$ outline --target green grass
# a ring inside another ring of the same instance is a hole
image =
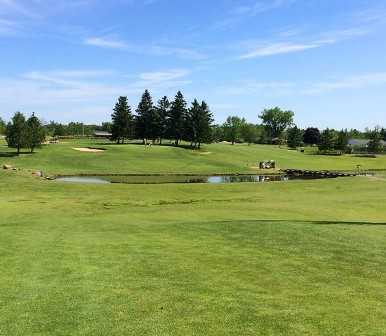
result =
[[[7,171],[0,172],[0,335],[383,335],[386,328],[386,227],[385,180],[363,177],[284,182],[232,184],[153,185],[89,184],[40,180],[28,170]],[[5,148],[0,160],[14,166],[32,170],[39,169],[52,173],[109,172],[112,166],[116,172],[165,172],[169,171],[190,173],[250,171],[245,163],[274,158],[280,164],[306,169],[348,169],[357,159],[350,157],[323,157],[262,146],[211,145],[198,152],[172,147],[161,148],[132,145],[116,146],[106,143],[107,152],[94,154],[76,152],[70,148],[83,144],[79,142],[51,146],[33,155],[9,158]],[[384,157],[368,160],[368,168],[385,167]]]
[[[18,157],[14,155],[14,150],[5,146],[5,140],[0,141],[0,164],[10,164],[15,167],[28,168],[42,171],[49,174],[108,173],[129,173],[133,174],[150,173],[238,173],[249,173],[256,172],[258,165],[259,161],[266,160],[275,160],[278,168],[288,168],[318,170],[357,171],[357,165],[361,165],[361,171],[366,171],[370,169],[386,169],[386,156],[379,155],[375,158],[360,157],[353,155],[331,156],[315,155],[315,150],[311,149],[303,153],[296,151],[288,150],[284,147],[280,148],[278,146],[237,144],[233,146],[229,144],[217,144],[205,145],[202,150],[192,150],[184,148],[169,146],[160,146],[144,147],[143,145],[130,143],[121,145],[99,140],[64,140],[60,143],[48,145],[33,155],[24,153]],[[76,151],[75,147],[93,147],[107,149],[99,153],[92,153]]]

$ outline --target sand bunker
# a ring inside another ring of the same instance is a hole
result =
[[[98,152],[102,152],[106,149],[95,148],[83,147],[79,147],[77,148],[72,148],[75,150],[86,152],[91,152],[95,153]]]

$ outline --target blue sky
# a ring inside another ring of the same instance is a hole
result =
[[[16,111],[22,111],[27,117],[33,112],[44,121],[98,123],[111,120],[111,113],[119,96],[126,95],[134,112],[145,89],[149,90],[155,103],[165,95],[172,101],[178,89],[182,92],[189,105],[194,98],[207,101],[217,123],[223,123],[227,116],[240,116],[252,123],[261,123],[258,115],[263,109],[278,106],[282,109],[294,111],[294,123],[300,127],[364,129],[379,126],[386,127],[386,2],[381,0],[116,0],[0,0],[0,116],[8,122]]]

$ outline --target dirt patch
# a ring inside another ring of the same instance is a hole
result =
[[[72,149],[84,152],[93,152],[91,153],[101,152],[105,151],[105,149],[99,148],[83,147],[77,147]]]

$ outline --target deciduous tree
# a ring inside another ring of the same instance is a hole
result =
[[[278,138],[280,145],[285,131],[287,127],[291,126],[293,122],[294,113],[290,110],[284,111],[278,107],[269,109],[265,109],[259,114],[259,118],[261,119],[264,126],[268,134],[272,138]]]
[[[348,146],[348,134],[347,130],[343,130],[342,128],[342,130],[338,132],[336,141],[335,145],[335,149],[338,150],[339,150],[340,154],[342,154],[347,150]]]
[[[380,152],[382,148],[381,141],[381,135],[377,128],[372,131],[370,131],[368,135],[370,140],[368,144],[368,152],[376,154]]]
[[[246,123],[245,119],[237,116],[228,116],[225,123],[223,125],[224,135],[226,140],[231,142],[232,145],[236,142],[240,140],[241,136],[241,131],[242,125]]]
[[[244,142],[247,142],[249,146],[251,143],[255,143],[258,139],[259,134],[257,125],[256,125],[252,123],[245,123],[241,125],[241,135],[243,138]]]
[[[317,145],[320,139],[320,132],[318,128],[313,127],[309,127],[304,131],[303,138],[303,142],[307,145]]]

